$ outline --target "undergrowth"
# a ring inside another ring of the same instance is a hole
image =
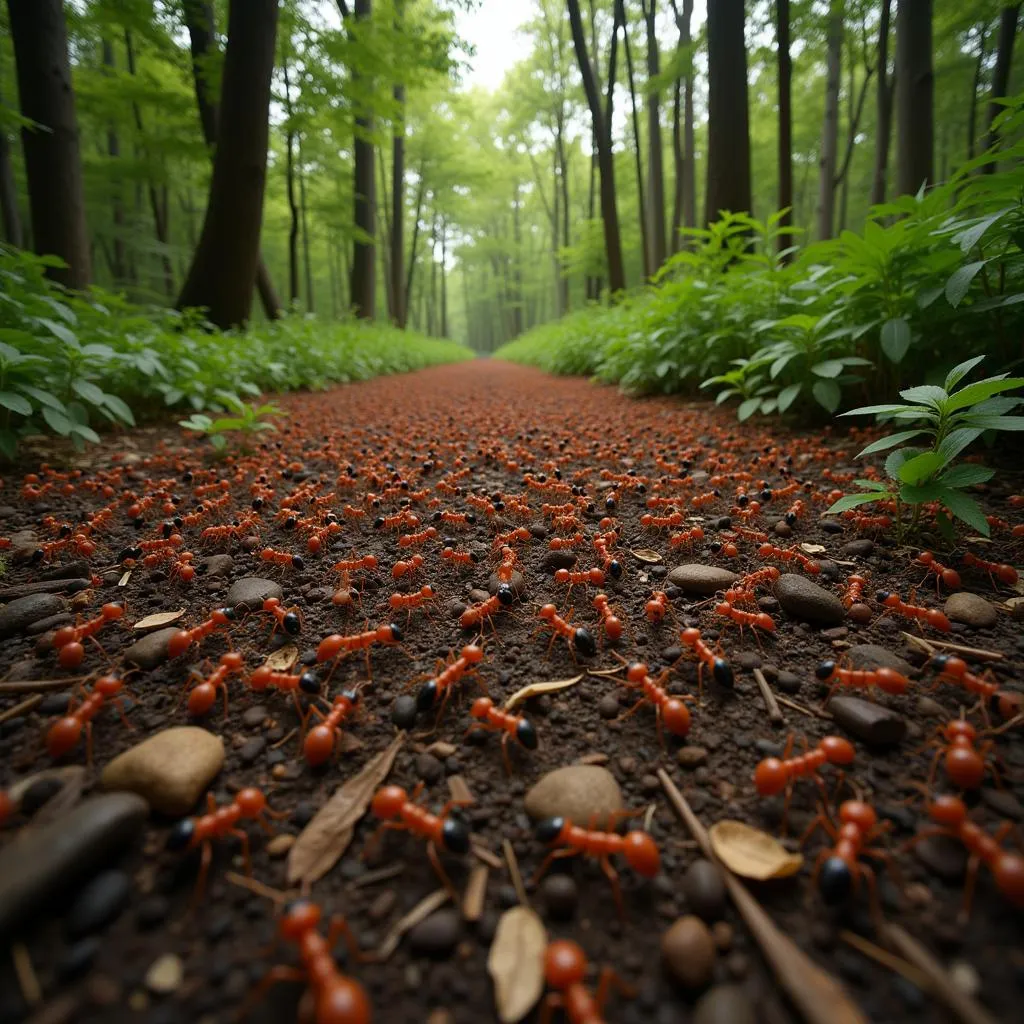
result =
[[[430,339],[388,326],[357,321],[323,322],[309,317],[293,316],[241,332],[221,333],[209,327],[198,313],[136,306],[116,295],[96,288],[84,295],[65,292],[42,276],[51,259],[0,247],[0,455],[13,459],[22,435],[50,432],[70,438],[77,446],[99,440],[96,430],[107,423],[129,425],[174,413],[237,410],[243,399],[267,392],[312,389],[471,358],[473,353],[458,343]]]

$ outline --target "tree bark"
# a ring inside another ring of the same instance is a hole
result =
[[[691,27],[693,7],[693,0],[683,0],[683,7],[681,16],[675,0],[670,0],[679,36],[678,50],[688,52],[686,73],[675,83],[673,127],[673,145],[675,165],[675,193],[670,252],[678,252],[682,244],[680,230],[683,226],[691,228],[696,226],[696,192],[694,134],[694,103],[693,94],[694,82],[691,46]],[[679,109],[682,95],[682,115]]]
[[[614,175],[614,164],[608,132],[605,126],[600,97],[593,69],[588,56],[580,12],[579,0],[567,0],[574,45],[593,122],[600,176],[600,192],[602,217],[610,290],[613,295],[624,290],[626,285],[616,202]]]
[[[789,0],[776,0],[776,19],[779,131],[778,145],[779,211],[785,211],[779,219],[779,229],[790,228],[793,222],[792,108],[791,88],[792,64],[790,52],[790,17]],[[777,250],[782,253],[793,245],[793,237],[784,231],[777,236]],[[787,263],[791,257],[783,256]]]
[[[709,7],[707,25],[709,62],[707,186],[705,222],[710,225],[723,211],[738,212],[751,210],[750,144],[743,0],[716,0]]]
[[[652,276],[651,256],[652,253],[648,231],[647,202],[645,195],[642,148],[639,125],[639,119],[630,42],[625,14],[624,0],[616,0],[615,15],[616,24],[621,25],[626,59],[634,141],[634,160],[638,193],[638,212],[641,241],[643,275],[646,280]],[[614,82],[609,80],[608,90],[609,104],[613,92]],[[610,114],[606,114],[606,122],[610,132],[611,119]]]
[[[896,72],[896,97],[898,128],[898,151],[897,186],[900,194],[914,194],[924,185],[934,183],[934,124],[933,105],[934,79],[932,65],[932,0],[898,3],[896,21],[897,43]]]
[[[993,121],[1004,108],[993,100],[1006,96],[1009,85],[1013,49],[1021,3],[1004,5],[1001,12],[995,69],[993,73],[992,96],[988,112],[988,130],[987,149],[994,150],[999,146],[999,133],[993,126]],[[993,160],[984,167],[985,173],[995,173],[997,162]]]
[[[978,52],[971,86],[970,101],[968,111],[966,157],[968,161],[972,160],[975,154],[977,127],[977,116],[978,94],[981,81],[986,54],[986,46],[987,38],[986,27],[983,23],[979,29],[979,35]]]
[[[860,122],[862,116],[870,81],[877,67],[870,62],[867,38],[863,21],[861,25],[863,41],[864,75],[859,94],[855,95],[855,63],[852,43],[850,47],[847,99],[847,135],[842,159],[837,170],[834,183],[836,187],[841,186],[840,230],[844,230],[846,226],[849,185],[849,169],[851,164]]]
[[[289,303],[292,310],[296,308],[300,298],[298,262],[299,214],[295,186],[294,153],[295,132],[293,121],[293,112],[290,95],[290,82],[287,61],[283,58],[282,65],[285,89],[285,109],[287,121],[286,140],[286,187],[290,218],[288,240],[289,286]]]
[[[227,49],[224,64],[219,128],[209,198],[200,240],[187,278],[178,299],[178,307],[205,307],[213,324],[225,328],[243,325],[249,316],[259,257],[259,242],[265,182],[269,128],[270,85],[274,61],[278,0],[230,0]]]
[[[419,170],[413,229],[404,289],[403,311],[406,318],[400,326],[404,328],[409,314],[416,258],[416,253],[420,228],[420,222],[425,194],[425,167],[422,163]]]
[[[13,171],[10,145],[6,132],[0,130],[0,214],[2,214],[4,238],[12,247],[21,248],[23,244],[22,231],[16,184]]]
[[[311,244],[308,224],[305,175],[303,169],[302,142],[300,137],[297,144],[299,197],[301,220],[304,270],[306,293],[306,310],[311,314],[315,312],[315,303],[311,259]]]
[[[393,321],[400,327],[405,328],[406,316],[403,282],[405,214],[405,109],[406,91],[403,83],[396,83],[392,91],[396,109],[392,147],[392,168],[391,258],[390,265]],[[394,21],[396,30],[401,30],[404,8],[404,0],[394,0]]]
[[[91,281],[90,243],[87,230],[79,138],[67,45],[67,34],[62,0],[8,0],[9,22],[15,57],[21,114],[40,126],[22,128],[22,141],[29,195],[33,242],[36,253],[58,255],[68,266],[47,268],[47,276],[68,288],[85,289]]]
[[[189,35],[193,74],[197,103],[204,140],[212,151],[216,145],[218,129],[218,102],[209,89],[206,64],[211,60],[217,45],[215,30],[216,25],[213,4],[208,0],[183,0],[184,14]],[[257,268],[256,285],[265,314],[269,320],[276,320],[281,316],[280,303],[261,254]]]
[[[361,104],[362,108],[355,119],[353,190],[354,194],[353,222],[358,234],[354,243],[352,269],[351,298],[357,317],[370,320],[375,318],[376,269],[375,262],[375,191],[373,131],[373,114],[368,105]],[[373,0],[354,0],[352,23],[358,32],[359,23],[367,21],[371,15]],[[354,93],[361,87],[362,74],[353,68],[352,79]]]
[[[440,321],[440,334],[442,338],[448,338],[448,310],[446,265],[447,243],[447,222],[443,216],[441,222],[441,252],[440,275],[440,306],[441,310]]]
[[[817,207],[817,237],[822,240],[832,238],[834,225],[835,185],[838,145],[839,97],[841,77],[841,59],[844,30],[843,19],[844,0],[831,0],[827,23],[826,86],[819,166],[819,191]]]
[[[648,85],[649,93],[647,101],[648,123],[648,162],[649,168],[648,213],[651,273],[657,271],[665,261],[666,255],[664,169],[660,117],[660,91]],[[646,23],[648,84],[660,75],[660,59],[656,29],[656,0],[644,0],[642,5]]]
[[[123,280],[125,272],[124,213],[120,179],[112,175],[111,194],[112,220],[113,224],[112,241],[108,257],[112,277],[116,283]],[[119,160],[120,155],[119,139],[114,122],[110,121],[107,128],[107,155],[113,161]],[[113,74],[115,65],[113,45],[109,38],[103,36],[101,43],[103,65],[106,74]]]
[[[876,99],[876,148],[870,201],[872,205],[883,203],[886,197],[889,153],[891,137],[894,83],[888,69],[889,36],[890,30],[891,0],[883,0],[879,26],[878,57],[878,79]]]
[[[395,323],[395,300],[393,286],[391,242],[392,230],[388,206],[388,197],[392,194],[387,181],[385,163],[382,152],[378,149],[375,162],[379,173],[378,196],[385,198],[378,204],[377,215],[379,223],[382,219],[383,227],[379,249],[381,269],[385,287],[385,297],[387,313],[390,322]]]

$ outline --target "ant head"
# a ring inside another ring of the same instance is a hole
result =
[[[580,654],[587,657],[595,656],[597,653],[597,646],[593,636],[586,628],[580,627],[574,631],[573,640],[575,650]]]
[[[483,661],[484,653],[483,648],[475,644],[471,644],[463,647],[460,656],[466,660],[469,664],[477,664]]]
[[[515,595],[512,585],[506,582],[498,584],[496,595],[501,605],[508,607],[514,603]]]
[[[767,632],[773,632],[775,629],[775,623],[771,616],[762,612],[757,614],[754,621],[754,625]]]
[[[542,606],[539,611],[539,617],[547,621],[552,621],[557,613],[557,609],[555,605],[550,603]]]
[[[688,646],[692,646],[700,639],[701,635],[699,629],[691,627],[683,630],[680,635],[681,641]]]
[[[545,979],[548,985],[556,989],[563,990],[572,985],[579,984],[584,980],[587,967],[587,959],[581,947],[571,940],[557,940],[549,943],[545,952],[544,963]]]
[[[385,819],[391,819],[397,816],[407,801],[407,795],[405,790],[399,786],[389,785],[381,788],[374,796],[371,803],[371,809],[375,816]]]
[[[262,604],[262,610],[269,612],[274,610],[281,604],[280,599],[273,597],[267,597]]]
[[[470,848],[470,834],[469,829],[465,822],[458,818],[452,817],[446,817],[442,826],[441,841],[444,848],[450,852],[458,854],[466,854]]]
[[[516,728],[516,737],[519,743],[525,748],[529,750],[535,750],[538,746],[538,738],[536,730],[532,723],[527,718],[520,718]]]
[[[94,690],[107,698],[115,696],[122,690],[123,684],[121,680],[116,677],[111,675],[101,677],[97,680],[94,686]]]
[[[391,641],[397,643],[402,641],[403,637],[403,633],[399,625],[392,623],[385,627],[390,634]]]
[[[191,841],[195,832],[195,821],[191,818],[184,818],[175,824],[168,835],[166,843],[166,850],[173,852],[180,852],[187,848]]]
[[[839,818],[842,823],[855,825],[863,831],[871,829],[877,823],[877,814],[873,808],[864,801],[854,799],[843,802],[839,808]]]
[[[906,692],[909,682],[905,676],[893,669],[884,667],[875,670],[875,676],[877,684],[884,692],[892,694],[901,694]]]
[[[570,577],[569,569],[561,568],[555,571],[554,578],[556,583],[565,583],[569,581]]]
[[[420,589],[420,596],[425,599],[429,599],[433,598],[434,594],[433,588],[429,584],[425,584]]]
[[[853,763],[855,756],[854,746],[844,738],[836,736],[826,736],[820,742],[819,746],[826,755],[829,763],[839,765],[848,765]]]
[[[648,667],[645,663],[635,662],[628,666],[627,673],[627,679],[632,683],[641,683],[648,673]]]
[[[103,605],[101,611],[103,616],[106,620],[111,621],[119,619],[123,616],[125,611],[124,606],[118,603],[108,603]]]
[[[924,565],[929,565],[936,560],[933,553],[929,551],[922,551],[917,557],[917,561]]]
[[[317,927],[321,918],[321,910],[316,904],[301,900],[288,903],[284,908],[284,913],[279,925],[279,933],[283,938],[294,941]]]
[[[818,887],[824,902],[831,905],[843,903],[848,897],[852,888],[853,874],[848,864],[841,858],[837,856],[831,856],[822,863],[818,879]]]
[[[418,711],[426,711],[432,708],[437,698],[438,690],[438,684],[436,679],[430,679],[422,685],[417,693],[416,700],[416,706]]]
[[[540,821],[535,827],[534,835],[538,841],[546,843],[551,843],[558,839],[566,825],[566,820],[562,817],[551,817]]]
[[[304,693],[311,695],[318,695],[320,691],[321,685],[320,681],[314,672],[308,671],[300,675],[298,683],[299,689]]]
[[[338,695],[338,697],[335,703],[339,700],[347,700],[352,707],[355,707],[359,702],[359,689],[354,690],[343,690]]]
[[[972,743],[976,739],[977,733],[973,725],[965,720],[961,719],[957,719],[947,723],[943,730],[945,737],[951,741],[960,738],[964,738]]]
[[[885,604],[892,598],[896,598],[898,601],[898,596],[884,590],[878,590],[876,593],[876,600],[880,603]]]
[[[926,614],[925,621],[934,628],[938,629],[943,632],[950,632],[952,627],[946,615],[937,609],[929,609]]]
[[[264,795],[258,788],[248,787],[239,791],[235,797],[235,802],[242,811],[244,816],[254,816],[260,813],[266,805],[266,799]]]
[[[715,609],[716,614],[728,616],[732,606],[727,602],[723,601],[716,604]]]
[[[967,820],[967,809],[962,800],[950,794],[944,794],[937,797],[928,807],[928,813],[932,820],[941,826],[957,828]]]
[[[385,524],[384,518],[382,516],[378,516],[373,522],[373,528],[378,530],[383,528]]]
[[[596,586],[604,585],[604,572],[599,568],[596,567],[589,570],[589,579],[592,584]]]
[[[734,674],[729,662],[717,656],[712,663],[712,674],[717,683],[725,687],[732,687],[734,684]]]
[[[485,719],[489,711],[493,706],[493,701],[488,697],[479,697],[474,702],[470,710],[471,717],[478,719]]]
[[[754,774],[755,786],[759,795],[764,796],[774,796],[784,789],[788,781],[788,777],[780,759],[773,757],[767,757],[758,764]]]
[[[835,672],[836,668],[836,663],[831,660],[826,660],[819,663],[815,670],[815,675],[819,680],[824,681],[831,679]]]
[[[220,664],[227,668],[232,672],[236,672],[241,670],[244,664],[241,654],[237,652],[227,652],[220,659]]]
[[[651,878],[655,877],[660,869],[660,856],[657,845],[649,834],[642,831],[637,830],[628,832],[624,838],[624,856],[632,868],[644,877]]]

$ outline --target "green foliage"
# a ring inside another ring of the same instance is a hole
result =
[[[1024,431],[1024,416],[1009,416],[1010,411],[1024,403],[1024,399],[1008,397],[1002,393],[1024,387],[1024,378],[1002,374],[957,388],[963,379],[986,357],[978,355],[959,364],[947,373],[942,387],[922,384],[899,392],[905,404],[874,405],[851,410],[842,415],[875,415],[881,420],[891,420],[912,429],[899,430],[866,446],[857,458],[888,451],[884,466],[890,484],[869,480],[856,481],[868,492],[843,496],[827,510],[834,514],[881,499],[913,507],[915,524],[925,503],[933,502],[986,537],[990,528],[979,505],[965,492],[969,487],[989,481],[995,472],[975,462],[956,463],[959,456],[986,431]],[[947,515],[938,520],[941,530],[950,537],[953,531]],[[905,445],[909,441],[921,438],[929,439],[930,445]]]
[[[49,260],[0,247],[0,453],[8,459],[15,457],[19,439],[26,434],[52,432],[70,439],[77,448],[100,439],[95,429],[108,424],[131,426],[142,418],[157,419],[164,410],[234,412],[244,421],[253,412],[242,400],[265,392],[311,389],[470,358],[473,353],[456,343],[428,339],[387,326],[352,320],[324,323],[312,317],[291,317],[241,333],[219,333],[206,326],[197,313],[133,306],[118,296],[94,288],[88,295],[69,294],[42,277]]]
[[[188,419],[179,421],[179,425],[186,429],[209,437],[213,447],[219,451],[224,450],[228,442],[227,434],[240,434],[246,442],[254,434],[269,431],[276,431],[276,426],[269,417],[288,415],[272,401],[258,406],[254,403],[246,404],[230,393],[221,392],[217,395],[237,415],[233,416],[213,418],[203,413],[194,413]]]

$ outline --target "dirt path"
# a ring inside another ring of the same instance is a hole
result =
[[[788,734],[847,737],[856,751],[847,778],[892,828],[878,843],[894,854],[904,892],[879,868],[881,907],[927,945],[999,1019],[1011,1019],[1024,970],[1020,916],[982,867],[968,925],[957,925],[967,856],[953,839],[896,852],[927,820],[922,800],[903,805],[929,774],[934,730],[966,709],[980,732],[984,722],[963,689],[944,681],[900,630],[917,628],[880,610],[875,591],[909,592],[926,574],[884,529],[858,533],[851,522],[820,523],[830,490],[843,487],[861,439],[770,433],[705,405],[627,400],[613,391],[502,364],[480,361],[281,400],[290,418],[255,451],[220,461],[178,432],[143,432],[85,455],[78,477],[7,478],[0,494],[0,534],[12,540],[0,596],[2,789],[61,764],[63,787],[40,781],[0,834],[0,860],[75,807],[113,758],[159,732],[193,722],[180,696],[191,671],[209,675],[224,654],[238,652],[246,668],[226,684],[230,704],[194,721],[223,738],[227,756],[210,789],[221,805],[253,785],[285,816],[273,830],[297,836],[334,791],[411,725],[387,781],[410,789],[423,780],[428,808],[437,811],[459,775],[476,801],[463,813],[478,843],[499,857],[507,838],[527,880],[545,858],[522,797],[546,772],[581,760],[606,768],[661,850],[661,872],[647,881],[617,857],[627,915],[620,922],[609,883],[591,857],[564,862],[531,896],[550,937],[573,937],[594,964],[611,964],[638,992],[609,1003],[609,1021],[684,1021],[703,992],[699,1021],[796,1020],[742,922],[710,881],[687,871],[699,856],[653,774],[665,766],[705,825],[732,818],[779,835],[783,798],[759,796],[751,779],[760,760],[780,753]],[[273,901],[225,878],[243,866],[229,842],[217,839],[202,903],[189,914],[200,854],[166,850],[174,818],[152,813],[141,833],[110,845],[84,877],[39,854],[30,906],[14,914],[10,880],[0,876],[0,921],[21,949],[0,968],[0,1021],[27,1019],[33,974],[57,1021],[229,1021],[272,963],[296,963],[292,948],[268,952],[278,924]],[[644,661],[672,695],[697,695],[697,662],[679,632],[694,626],[734,671],[732,689],[705,677],[702,702],[691,701],[689,736],[659,738],[651,705],[618,720],[636,702],[619,677],[594,676],[520,706],[540,737],[536,751],[511,744],[512,776],[506,775],[497,736],[464,738],[477,686],[462,683],[439,719],[407,707],[434,666],[480,634],[458,623],[467,606],[497,589],[494,535],[521,528],[530,539],[510,538],[519,597],[485,628],[479,677],[497,706],[526,684],[622,667],[612,652]],[[504,866],[492,868],[478,922],[444,909],[406,936],[386,962],[348,967],[367,989],[377,1021],[469,1022],[495,1019],[486,961],[499,916],[517,897]],[[843,983],[871,1021],[944,1019],[936,998],[852,948],[842,931],[873,937],[865,884],[842,907],[828,908],[811,880],[813,863],[830,842],[821,830],[806,846],[799,874],[751,888],[781,928]],[[377,824],[367,814],[339,862],[308,893],[327,913],[344,912],[362,948],[378,948],[401,916],[440,886],[419,838],[392,832],[367,860],[360,856]],[[363,708],[345,727],[341,759],[311,769],[298,746],[299,717],[289,693],[255,692],[246,680],[271,653],[290,644],[321,686],[322,707],[360,683]],[[132,667],[133,624],[152,614],[185,609],[175,628],[193,629],[222,605],[244,576],[270,580],[302,615],[298,634],[274,633],[270,614],[241,614],[175,658],[153,640],[152,668]],[[995,623],[923,635],[992,651],[991,676],[1006,691],[1021,690],[1024,637],[1003,604],[1017,592],[963,569],[964,590],[983,597]],[[128,728],[108,706],[94,717],[94,762],[84,771],[85,739],[55,763],[45,743],[52,722],[67,711],[77,677],[105,670],[125,679]],[[871,665],[868,643],[912,679],[904,694],[880,694],[877,707],[818,712],[826,690],[814,670],[826,658]],[[995,737],[1003,788],[989,776],[967,798],[973,820],[989,832],[1022,816],[1024,745],[1014,730]],[[693,588],[728,586],[727,577],[700,582],[710,565],[740,575],[774,564],[800,574],[814,587],[765,580],[739,609],[771,616],[775,633],[741,632]],[[695,991],[674,982],[660,962],[660,936],[678,917],[698,910],[713,925],[718,955],[709,952]],[[555,582],[551,539],[582,534],[574,572],[605,566],[604,590],[624,625],[622,641],[611,647],[591,603],[596,587]],[[116,600],[128,610],[97,633],[103,654],[87,641],[81,669],[59,667],[51,630]],[[316,659],[319,641],[391,623],[400,625],[402,643],[371,648],[372,685],[360,655],[341,660],[332,676]],[[760,558],[757,541],[731,534],[740,489],[762,505],[747,525],[783,548],[807,544],[820,573]],[[568,644],[537,633],[540,606],[551,602],[589,632],[600,648],[574,665]],[[272,890],[286,891],[286,840],[271,841],[246,822],[254,878]],[[149,566],[122,556],[177,531],[201,572],[190,582],[168,575],[173,559]],[[93,578],[18,614],[11,602],[60,569]],[[36,565],[18,560],[108,506],[85,544],[73,540]],[[251,1020],[294,1020],[300,984],[275,988]],[[816,786],[800,780],[788,816],[788,836],[799,836],[815,816]],[[648,498],[674,498],[683,522],[672,530],[643,527]],[[851,573],[865,576],[868,610],[858,624],[838,604]],[[984,498],[989,513],[1019,523],[1006,500],[1020,478],[1007,472]],[[377,567],[353,573],[346,605],[336,561],[373,555]],[[393,611],[389,596],[433,588],[428,610]],[[1020,564],[1024,554],[996,532],[998,543],[973,551]],[[475,858],[447,856],[444,863],[461,894]],[[771,723],[754,669],[781,700],[782,723]],[[652,624],[645,609],[655,590],[667,594],[668,615]],[[394,581],[391,567],[419,552],[420,571]],[[262,561],[264,547],[301,557],[301,566]],[[374,528],[409,505],[420,523]],[[669,534],[699,526],[704,538],[672,548]],[[251,519],[216,541],[202,540],[203,529]],[[30,706],[35,680],[65,680]],[[919,589],[919,603],[940,609],[931,578]],[[433,521],[437,513],[471,513],[476,522]],[[593,537],[613,531],[606,560],[595,549]],[[445,546],[474,557],[464,565],[441,556]],[[838,775],[831,765],[821,771],[831,798]],[[313,529],[323,530],[321,552],[308,548]],[[400,536],[436,529],[412,547]],[[953,791],[940,764],[937,791]]]

